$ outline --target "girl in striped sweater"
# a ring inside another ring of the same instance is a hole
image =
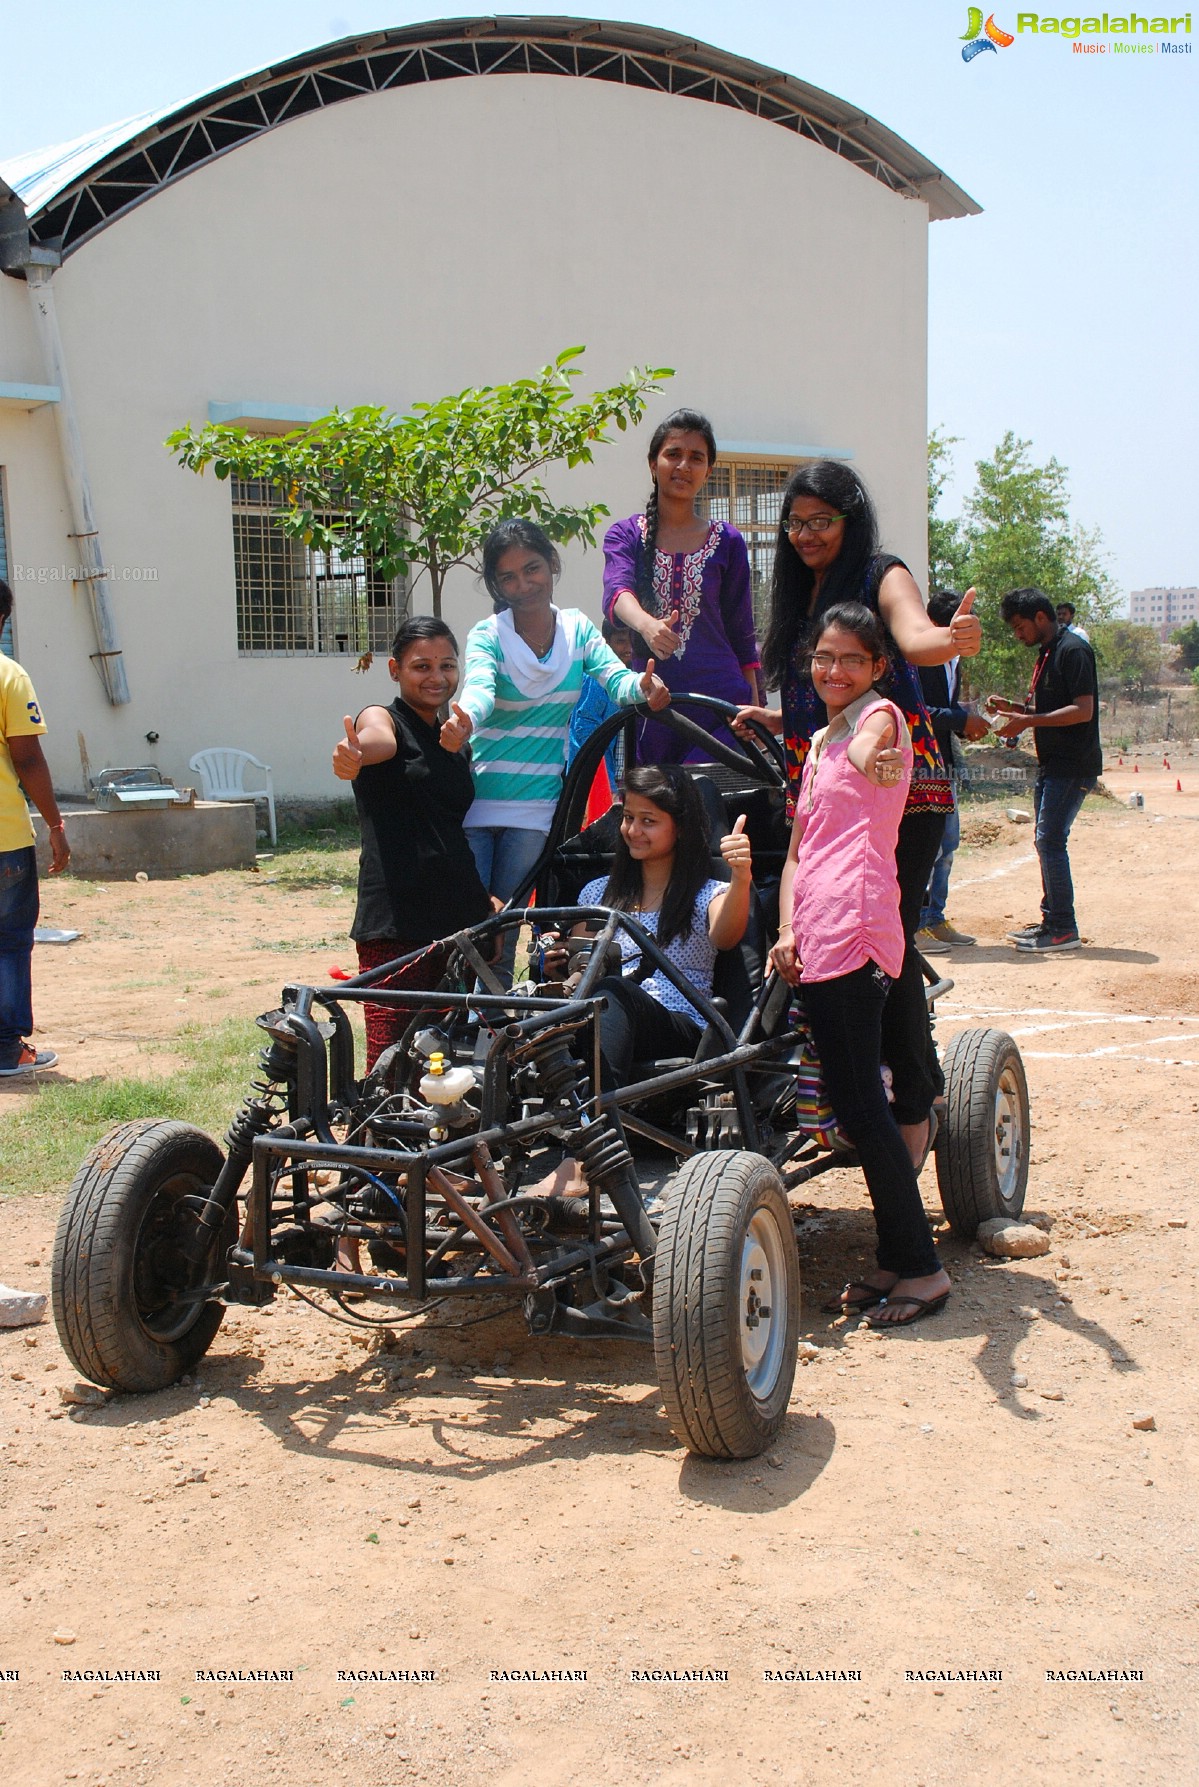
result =
[[[657,712],[671,699],[651,660],[642,674],[626,668],[604,641],[598,628],[578,609],[559,610],[553,603],[554,582],[560,571],[559,557],[544,531],[525,519],[502,521],[487,538],[483,554],[483,579],[498,612],[473,626],[467,638],[463,686],[440,733],[443,748],[456,752],[470,739],[476,798],[463,823],[482,879],[489,892],[506,902],[541,854],[561,788],[571,717],[588,674],[620,705],[642,702]]]

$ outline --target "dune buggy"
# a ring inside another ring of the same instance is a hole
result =
[[[605,749],[618,732],[632,762],[637,722],[618,715],[599,728],[570,769],[541,861],[506,910],[435,945],[444,971],[434,993],[389,984],[415,955],[332,987],[285,986],[279,1007],[256,1020],[265,1034],[256,1077],[221,1146],[190,1125],[161,1119],[121,1124],[84,1160],[62,1208],[53,1263],[54,1310],[64,1348],[80,1371],[101,1385],[141,1393],[171,1385],[207,1351],[228,1305],[263,1306],[282,1290],[331,1300],[342,1317],[387,1323],[446,1299],[495,1299],[522,1306],[530,1333],[650,1344],[672,1429],[693,1452],[713,1457],[750,1457],[763,1449],[785,1418],[797,1357],[801,1285],[788,1190],[854,1157],[830,1132],[806,1119],[801,1092],[811,1053],[799,998],[764,966],[787,835],[784,762],[765,731],[736,746],[714,740],[683,708],[728,717],[726,705],[694,696],[672,706],[668,722],[707,758],[693,767],[712,825],[715,873],[721,872],[717,841],[742,812],[754,847],[756,892],[745,942],[719,958],[711,998],[690,987],[633,915],[578,905],[579,889],[609,866],[619,812],[583,825],[589,787]],[[984,1217],[1019,1213],[1027,1180],[1029,1117],[1025,1078],[1015,1043],[994,1029],[956,1034],[945,1059],[948,1097],[936,1158],[942,1201],[954,1231],[971,1237]],[[597,1018],[622,933],[701,1013],[705,1026],[694,1058],[637,1062],[627,1085],[601,1091]],[[490,965],[498,934],[519,927],[562,933],[583,922],[592,928],[570,983],[499,983]],[[350,1007],[372,1001],[403,1013],[403,1032],[363,1079],[356,1079]],[[578,1196],[545,1191],[565,1156],[579,1162]],[[336,1250],[356,1243],[360,1270],[347,1270]],[[949,986],[926,971],[931,999]]]

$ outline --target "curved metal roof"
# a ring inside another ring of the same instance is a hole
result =
[[[27,206],[32,244],[69,253],[157,191],[267,130],[346,99],[436,80],[515,73],[602,80],[730,107],[789,129],[849,161],[899,195],[923,199],[933,220],[978,214],[980,207],[936,166],[873,118],[823,90],[768,67],[658,28],[577,18],[496,17],[439,20],[346,38],[246,76],[175,108],[149,113],[9,164],[4,174]]]

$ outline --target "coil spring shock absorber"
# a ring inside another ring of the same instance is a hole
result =
[[[192,1197],[182,1200],[196,1215],[195,1227],[182,1244],[182,1253],[195,1268],[210,1256],[251,1160],[254,1137],[273,1128],[287,1107],[286,1083],[294,1076],[295,1045],[278,1036],[260,1053],[257,1070],[242,1104],[227,1128],[225,1161],[207,1198]]]
[[[590,1119],[578,1094],[578,1065],[561,1034],[533,1040],[529,1064],[547,1105],[565,1106],[574,1120],[567,1130],[566,1143],[583,1165],[589,1185],[601,1195],[608,1195],[641,1259],[641,1274],[647,1289],[652,1282],[652,1257],[657,1247],[657,1235],[644,1209],[629,1147],[617,1118],[611,1110]]]

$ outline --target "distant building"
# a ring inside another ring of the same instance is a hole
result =
[[[1132,592],[1130,598],[1130,618],[1134,624],[1153,626],[1163,642],[1167,641],[1171,633],[1177,628],[1199,618],[1199,587],[1189,586],[1180,588],[1151,588]]]

